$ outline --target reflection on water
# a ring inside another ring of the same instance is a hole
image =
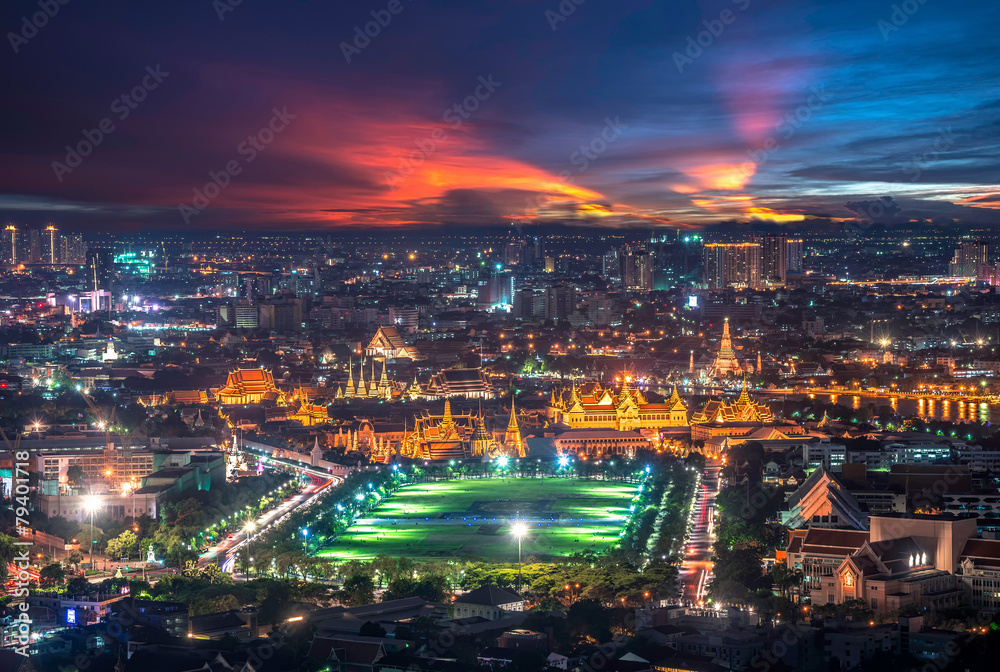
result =
[[[905,416],[915,415],[922,418],[963,422],[977,421],[987,423],[991,422],[994,412],[1000,419],[1000,410],[997,405],[968,401],[955,401],[947,399],[918,399],[883,396],[821,394],[810,395],[811,397],[836,404],[847,405],[846,397],[850,396],[850,404],[853,409],[859,409],[864,405],[873,404],[877,410],[881,406],[889,406],[898,414]]]

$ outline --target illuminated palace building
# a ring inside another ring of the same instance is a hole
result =
[[[216,394],[217,401],[223,405],[252,404],[267,402],[284,403],[284,394],[276,388],[270,369],[240,369],[229,373],[226,383]]]
[[[679,396],[675,386],[672,396],[665,403],[649,403],[639,389],[631,389],[626,381],[618,392],[595,383],[588,383],[579,388],[574,384],[570,390],[553,391],[550,403],[549,418],[553,424],[564,424],[573,429],[612,429],[620,431],[631,431],[639,429],[656,429],[668,427],[687,427],[689,423],[687,406]]]
[[[433,415],[425,411],[415,418],[415,425],[412,431],[404,431],[403,441],[397,443],[377,441],[373,448],[371,457],[373,461],[388,463],[395,454],[411,459],[436,460],[479,458],[483,460],[503,456],[516,458],[525,456],[525,445],[520,432],[516,411],[513,404],[506,429],[503,434],[486,430],[486,421],[482,414],[465,413],[453,414],[450,402],[446,399],[442,415]]]

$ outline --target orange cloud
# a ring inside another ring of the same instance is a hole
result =
[[[1000,209],[1000,192],[996,193],[987,193],[958,200],[955,204],[985,209]]]
[[[745,214],[752,219],[768,220],[776,222],[789,222],[802,221],[806,219],[804,215],[796,213],[779,213],[769,208],[761,207],[751,207],[747,209]]]
[[[697,180],[702,189],[721,190],[742,190],[756,171],[756,166],[749,162],[745,164],[729,163],[716,163],[703,165],[682,169],[683,173]]]

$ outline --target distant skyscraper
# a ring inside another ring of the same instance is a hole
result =
[[[709,289],[720,289],[728,287],[759,287],[761,283],[761,246],[756,243],[714,243],[704,245],[704,282]]]
[[[949,265],[949,275],[953,277],[976,277],[980,267],[987,264],[989,253],[989,243],[983,239],[973,241],[962,241],[955,251],[953,258]]]
[[[0,254],[2,254],[2,263],[10,265],[16,265],[24,261],[21,253],[23,245],[23,233],[12,224],[5,227],[3,234],[3,244],[0,250]]]
[[[543,247],[541,239],[536,235],[531,242],[530,246],[531,248],[533,258],[532,263],[536,264],[543,258]]]
[[[28,259],[29,263],[39,263],[43,261],[42,244],[42,232],[36,228],[29,229],[28,242]]]
[[[43,256],[42,261],[48,264],[56,264],[60,262],[60,257],[59,253],[61,245],[60,237],[58,231],[51,223],[44,231],[44,235],[42,241],[43,248],[42,252]]]
[[[114,272],[114,255],[112,249],[99,247],[91,247],[86,253],[87,291],[94,292],[105,291],[110,293]]]
[[[483,311],[492,310],[498,307],[511,305],[514,297],[513,283],[514,279],[513,274],[497,269],[491,273],[487,279],[479,281],[477,303],[478,309]]]
[[[602,276],[611,284],[618,284],[621,280],[621,267],[619,259],[619,251],[616,249],[611,249],[602,256]]]
[[[575,291],[572,286],[561,284],[547,288],[546,293],[545,311],[546,311],[545,317],[549,319],[566,319],[575,312]]]
[[[787,274],[787,234],[768,234],[753,237],[751,242],[759,244],[761,249],[761,260],[760,279],[763,285],[770,286],[782,286],[786,284]]]
[[[74,233],[67,236],[63,236],[64,247],[66,254],[63,259],[63,263],[83,265],[86,261],[86,253],[87,249],[84,242],[82,234],[78,233]]]
[[[788,273],[802,273],[804,260],[804,243],[802,238],[787,238],[786,243],[787,269]]]
[[[654,265],[653,254],[645,249],[638,249],[626,247],[624,251],[623,264],[623,276],[624,284],[627,290],[645,293],[653,291],[653,279]]]
[[[505,265],[517,265],[521,262],[522,254],[522,250],[525,245],[524,240],[515,240],[509,242],[504,246],[503,255],[503,260]]]
[[[702,282],[702,251],[703,241],[700,234],[683,234],[678,230],[654,238],[651,242],[651,250],[654,256],[654,289],[667,290],[679,287],[689,287]]]
[[[258,327],[259,323],[259,314],[258,307],[249,302],[240,302],[235,308],[235,327],[240,328],[254,329]]]

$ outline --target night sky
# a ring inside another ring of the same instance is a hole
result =
[[[1,11],[3,120],[0,126],[0,221],[94,231],[253,229],[318,231],[349,227],[509,226],[514,221],[623,227],[690,226],[759,219],[799,228],[857,219],[901,226],[913,222],[993,225],[1000,207],[1000,3],[984,0],[769,2],[762,0],[645,1],[599,0],[422,1],[180,0],[165,2],[41,1],[58,9],[36,30],[22,21],[41,11],[37,0],[8,0]]]

